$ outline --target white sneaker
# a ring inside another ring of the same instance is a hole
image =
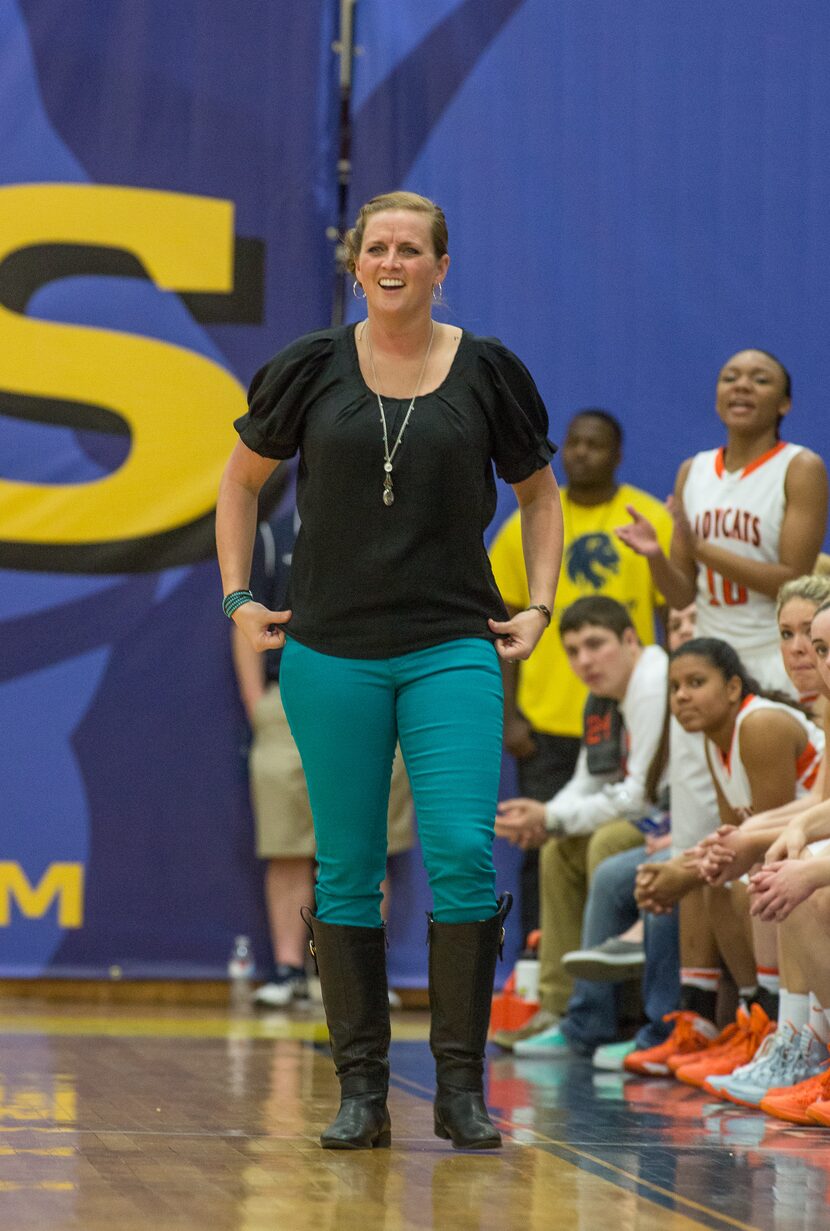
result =
[[[780,1023],[775,1033],[765,1038],[753,1059],[736,1069],[730,1074],[710,1076],[704,1084],[704,1090],[742,1106],[757,1107],[771,1088],[791,1084],[785,1080],[791,1060],[791,1054],[800,1036],[787,1022]]]
[[[773,1080],[769,1080],[771,1073],[762,1069],[759,1082],[757,1073],[743,1074],[744,1082],[737,1089],[737,1094],[746,1094],[746,1098],[740,1100],[744,1105],[759,1106],[761,1102],[773,1088],[787,1088],[798,1085],[819,1073],[827,1062],[827,1047],[818,1038],[810,1026],[806,1025],[797,1033],[788,1025],[790,1033],[786,1043],[773,1053],[772,1048],[768,1056],[771,1064],[775,1060],[775,1067],[772,1073]],[[715,1089],[713,1080],[711,1090],[738,1103],[734,1084],[722,1085],[719,1090]],[[767,1088],[760,1093],[757,1102],[751,1101],[758,1092],[759,1084],[769,1081]],[[737,1069],[733,1075],[739,1074]]]
[[[263,985],[255,992],[252,999],[255,1005],[271,1008],[287,1008],[294,1000],[308,999],[308,989],[305,973],[302,969],[286,966],[278,966],[276,977]]]

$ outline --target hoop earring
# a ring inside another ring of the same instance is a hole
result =
[[[433,284],[432,293],[432,299],[434,303],[439,304],[443,303],[443,283],[441,282]]]
[[[353,282],[352,292],[353,296],[356,300],[365,300],[367,297],[365,291],[359,281],[355,279]]]

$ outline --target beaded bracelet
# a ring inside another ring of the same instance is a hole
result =
[[[253,595],[250,589],[237,590],[230,593],[223,598],[222,605],[224,613],[228,619],[231,619],[235,611],[244,604],[253,600]]]
[[[552,612],[545,604],[532,604],[525,608],[526,611],[537,610],[543,614],[546,620],[546,625],[550,625],[552,617]]]

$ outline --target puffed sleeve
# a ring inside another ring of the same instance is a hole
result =
[[[299,448],[306,410],[314,395],[333,353],[334,346],[331,332],[323,331],[302,337],[288,346],[257,372],[251,383],[248,394],[248,412],[235,421],[234,425],[242,440],[248,448],[264,457],[283,460],[292,457]]]
[[[548,438],[548,416],[546,408],[532,377],[522,362],[496,339],[479,339],[480,349],[477,366],[477,382],[481,400],[488,418],[493,446],[493,457],[499,477],[511,484],[519,483],[549,464],[557,448]]]

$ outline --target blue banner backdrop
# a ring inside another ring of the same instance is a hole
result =
[[[572,411],[582,406],[605,406],[623,421],[626,434],[624,478],[663,497],[683,457],[722,441],[713,407],[716,372],[733,351],[753,344],[778,354],[794,375],[794,406],[786,436],[830,456],[830,418],[823,407],[830,381],[827,202],[830,198],[830,157],[825,137],[830,121],[830,8],[821,0],[786,7],[772,0],[483,0],[422,0],[416,5],[359,0],[354,104],[352,218],[362,200],[400,186],[434,197],[447,212],[452,262],[445,288],[451,319],[478,333],[497,335],[527,362],[549,406],[555,440]],[[405,935],[414,962],[423,937],[404,912]],[[414,860],[409,870],[413,900],[424,894],[421,874]],[[505,885],[514,864],[503,843],[496,843]],[[512,492],[504,489],[496,523],[514,506]]]
[[[335,217],[336,1],[225,0],[0,0],[0,639],[0,719],[5,738],[0,770],[0,974],[220,975],[234,932],[251,931],[262,955],[266,938],[241,754],[243,733],[209,548],[214,491],[246,380],[263,359],[291,337],[328,322],[332,257],[323,230]],[[627,428],[625,478],[664,495],[682,457],[721,438],[712,407],[715,372],[728,353],[750,343],[777,352],[795,375],[791,438],[830,452],[826,297],[830,14],[823,0],[807,0],[795,11],[761,0],[418,0],[417,4],[358,0],[353,206],[375,192],[402,185],[435,196],[447,210],[453,262],[446,288],[452,320],[501,337],[528,362],[552,411],[554,438],[576,406],[607,405]],[[416,854],[396,866],[390,961],[394,982],[423,981],[426,890]],[[515,874],[514,853],[497,843],[504,886]],[[499,516],[513,504],[505,488]]]
[[[235,932],[253,933],[263,958],[267,944],[243,759],[244,723],[235,688],[211,542],[216,487],[252,371],[289,339],[330,320],[332,252],[324,231],[335,219],[337,0],[248,0],[233,6],[222,0],[0,0],[0,622],[0,720],[4,744],[0,767],[0,975],[98,975],[116,968],[126,976],[215,976],[223,974]]]

